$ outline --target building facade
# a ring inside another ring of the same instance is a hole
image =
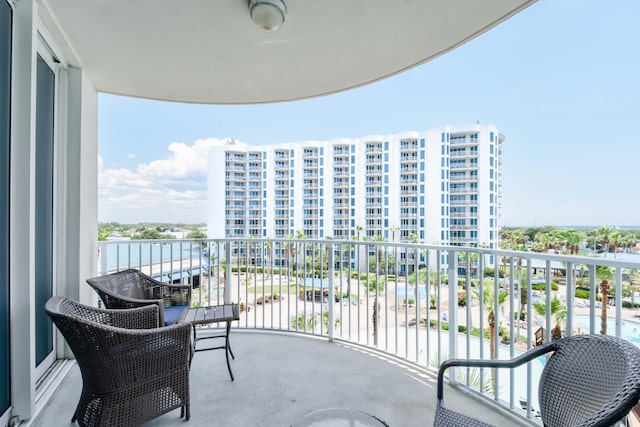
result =
[[[501,179],[500,166],[501,143],[505,139],[494,125],[477,125],[465,127],[448,126],[421,132],[407,132],[391,135],[373,135],[364,137],[255,146],[233,141],[212,148],[209,155],[209,192],[208,237],[213,238],[267,237],[271,238],[304,237],[308,239],[360,239],[495,248],[498,242]]]

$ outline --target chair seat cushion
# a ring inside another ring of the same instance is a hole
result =
[[[189,306],[185,305],[181,305],[179,306],[172,306],[164,307],[164,314],[165,326],[171,325],[176,323],[179,319],[182,313]]]

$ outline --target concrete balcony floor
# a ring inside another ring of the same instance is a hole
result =
[[[223,350],[195,353],[191,369],[191,419],[187,422],[180,418],[180,410],[175,410],[144,425],[147,426],[257,426],[272,427],[289,426],[308,413],[325,408],[347,408],[369,413],[393,427],[432,426],[436,404],[436,380],[433,374],[387,356],[341,342],[330,343],[326,340],[303,335],[233,330],[231,334],[232,349],[236,357],[231,363],[236,381],[230,381]],[[81,390],[81,376],[75,365],[53,397],[31,426],[68,426]],[[498,426],[518,426],[517,420],[448,386],[445,390],[445,402],[447,407],[470,415],[481,416],[483,420]]]

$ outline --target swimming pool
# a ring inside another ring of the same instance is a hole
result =
[[[621,325],[621,337],[639,347],[640,347],[640,323],[627,320],[622,320]],[[582,331],[589,332],[589,316],[574,316],[574,327],[579,327]],[[615,336],[615,318],[607,317],[607,335]],[[598,333],[600,329],[600,317],[596,315],[595,320],[596,329],[595,332]]]
[[[415,300],[415,286],[410,286],[406,288],[402,286],[398,286],[395,290],[391,289],[389,293],[398,295],[400,297],[404,297]],[[418,291],[421,301],[425,301],[427,297],[426,289],[423,287],[418,287]]]

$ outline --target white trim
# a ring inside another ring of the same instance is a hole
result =
[[[15,3],[13,23],[12,99],[11,138],[10,215],[10,270],[11,350],[11,389],[13,413],[21,419],[29,419],[35,411],[35,353],[33,347],[33,339],[35,332],[33,310],[34,280],[34,224],[35,214],[32,202],[35,187],[34,180],[35,142],[35,71],[36,57],[35,48],[37,41],[35,0],[23,0]]]
[[[11,147],[13,140],[13,135],[11,123],[13,122],[13,84],[15,68],[13,65],[15,52],[14,47],[15,39],[14,35],[15,31],[15,6],[13,0],[4,0],[9,7],[11,12],[11,40],[12,44],[11,48],[10,59],[11,77],[9,89],[10,115],[9,119],[10,129],[9,146]],[[7,378],[1,381],[8,381],[9,391],[9,404],[7,409],[2,413],[0,413],[0,425],[4,426],[8,424],[13,412],[14,392],[11,380]],[[12,355],[11,346],[7,352],[9,367],[9,373],[13,375]],[[9,299],[7,308],[8,310],[9,321],[11,321],[12,315],[11,301]],[[12,335],[14,331],[9,324],[8,338],[10,344],[12,341]],[[10,201],[11,199],[11,194],[9,194],[9,214],[11,211]],[[11,235],[11,221],[9,218],[9,235]],[[11,299],[11,284],[9,280],[9,296]],[[9,172],[9,186],[11,178],[11,172]],[[11,165],[11,159],[9,159],[9,165]],[[11,262],[9,258],[9,267]]]
[[[61,107],[59,100],[59,71],[62,67],[58,67],[58,62],[46,41],[38,33],[36,54],[40,56],[45,62],[52,72],[54,77],[53,122],[54,130],[53,128],[52,167],[52,189],[53,193],[52,198],[52,245],[51,249],[52,257],[52,270],[51,274],[52,290],[52,294],[56,295],[57,271],[56,267],[58,259],[56,248],[58,226],[57,221],[58,216],[57,211],[58,178],[57,177],[59,169],[58,164],[58,157],[59,129],[61,128],[59,111]],[[52,323],[51,331],[52,337],[52,350],[35,368],[35,376],[36,380],[40,380],[52,366],[56,360],[57,352],[57,339],[56,330]],[[38,100],[37,87],[36,89],[36,105]]]
[[[54,58],[54,61],[60,63],[65,70],[69,67],[69,62],[62,52],[53,41],[54,39],[42,21],[41,17],[38,15],[37,28],[39,45],[38,46],[38,50],[41,51],[42,49],[41,42]]]

